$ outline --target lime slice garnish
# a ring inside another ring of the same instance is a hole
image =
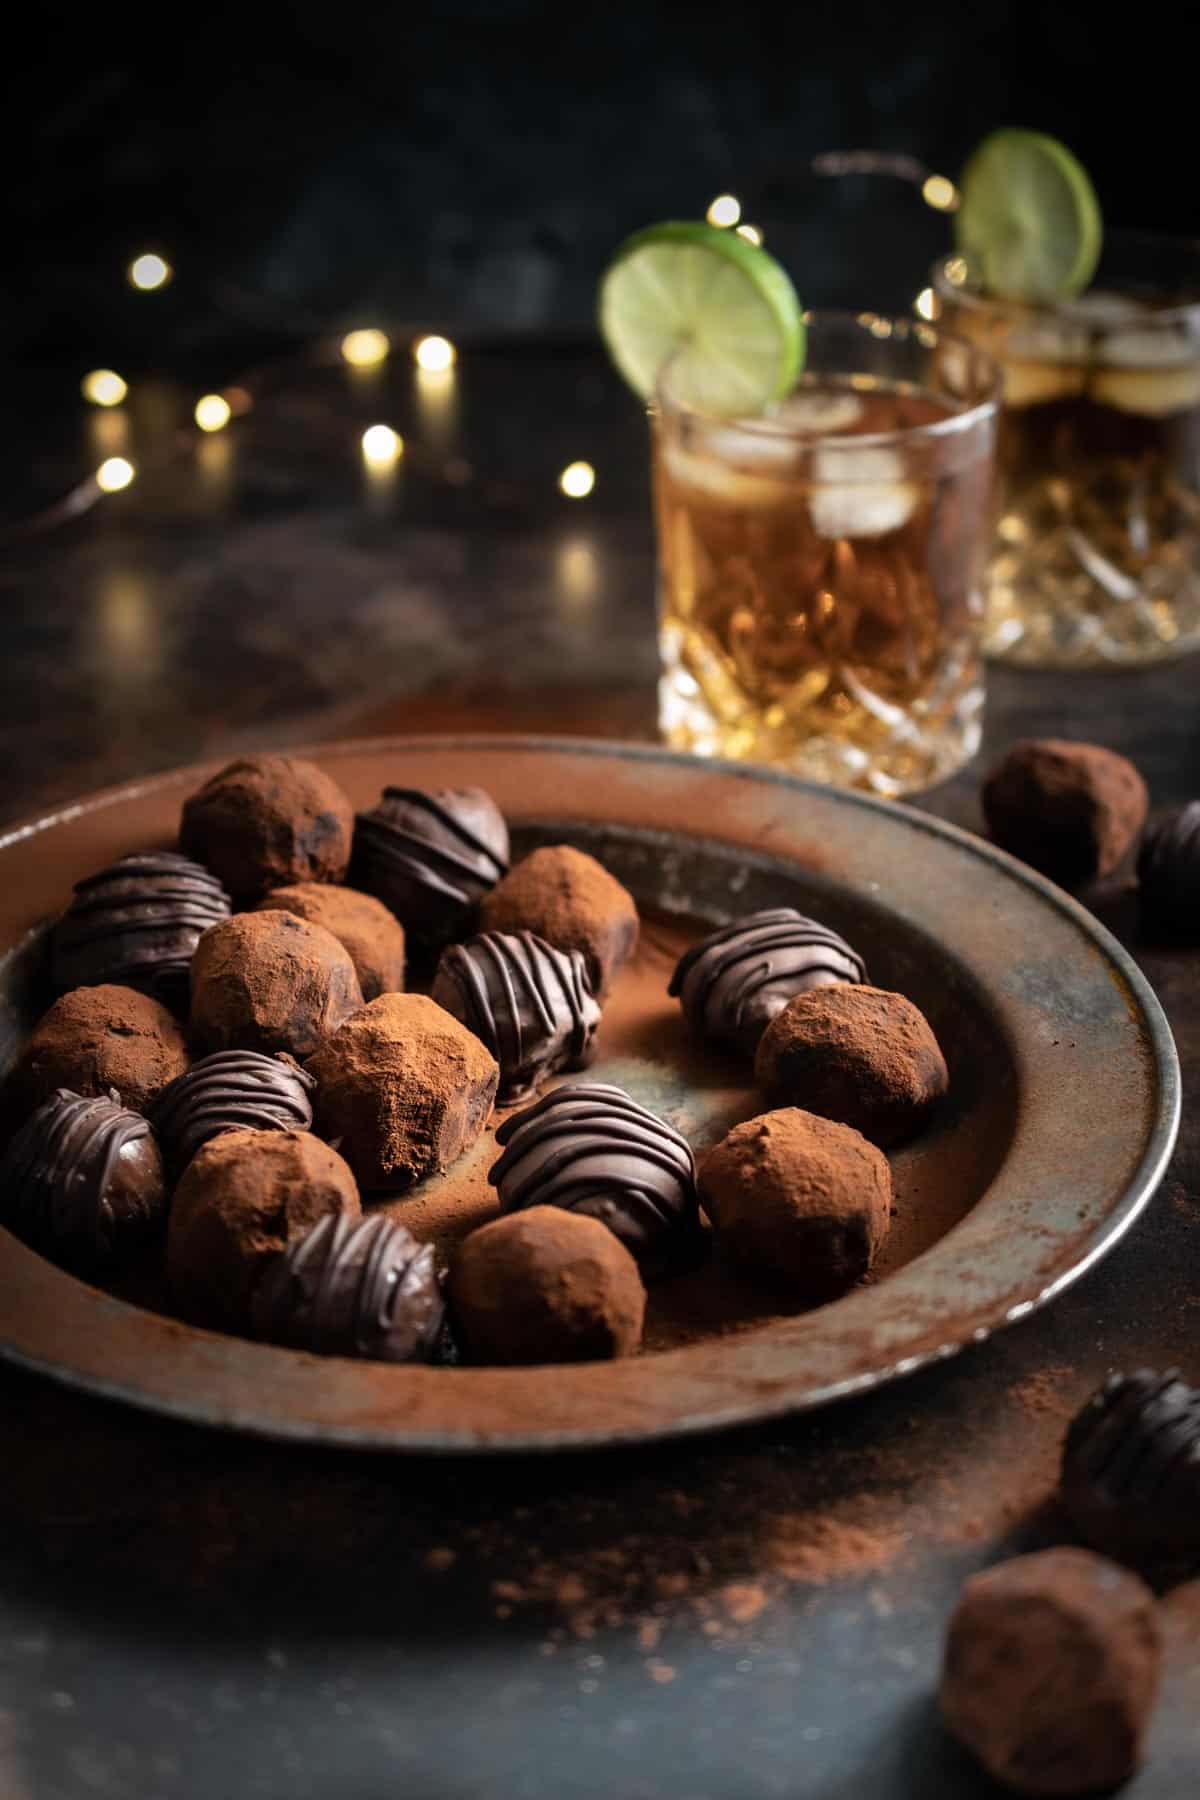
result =
[[[979,265],[987,291],[998,297],[1043,302],[1069,298],[1081,292],[1095,271],[1102,240],[1101,212],[1090,178],[1073,154],[1054,138],[1024,129],[1003,129],[990,134],[969,158],[960,182],[960,204],[954,220],[957,246]]]
[[[765,250],[733,232],[697,222],[668,222],[640,230],[618,249],[601,282],[598,319],[606,345],[619,371],[643,399],[650,399],[661,371],[671,362],[671,393],[683,404],[708,413],[751,416],[789,390],[803,364],[805,333],[800,304],[787,273]]]

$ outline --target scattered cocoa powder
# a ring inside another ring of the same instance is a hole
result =
[[[517,864],[481,903],[481,919],[484,930],[503,932],[529,930],[562,950],[579,950],[586,960],[595,994],[605,996],[637,945],[639,926],[637,907],[627,890],[594,858],[570,846],[549,846],[536,850]]]

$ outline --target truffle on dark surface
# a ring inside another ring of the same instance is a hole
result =
[[[854,1129],[796,1108],[785,1108],[738,1124],[704,1155],[699,1170],[701,1201],[717,1229],[719,1250],[757,1278],[806,1300],[825,1301],[845,1291],[869,1271],[886,1239],[891,1221],[892,1183],[890,1167],[882,1152]]]
[[[361,1185],[366,1189],[403,1188],[456,1160],[479,1136],[491,1113],[499,1074],[495,1060],[475,1035],[426,995],[384,994],[363,1008],[324,1041],[306,1065],[317,1081],[316,1119],[322,1134],[339,1142]]]
[[[149,1111],[169,1168],[178,1175],[205,1142],[228,1130],[307,1130],[311,1127],[314,1079],[285,1054],[269,1056],[253,1050],[220,1051],[201,1059],[163,1090]]]
[[[138,990],[108,984],[77,989],[59,998],[36,1024],[11,1074],[6,1091],[6,1111],[14,1120],[25,1116],[60,1087],[83,1096],[107,1095],[114,1088],[125,1106],[143,1112],[158,1092],[188,1067],[188,1049],[179,1023],[163,1005]]]
[[[83,1270],[106,1267],[152,1238],[162,1226],[166,1213],[162,1161],[148,1121],[122,1105],[116,1094],[86,1097],[60,1089],[47,1099],[16,1134],[0,1162],[0,1221],[27,1243],[52,1259]]]
[[[694,1156],[687,1142],[674,1127],[637,1103],[619,1087],[595,1082],[562,1085],[533,1105],[508,1118],[495,1133],[504,1153],[489,1171],[488,1181],[497,1188],[503,1212],[552,1206],[601,1221],[626,1246],[647,1272],[657,1273],[695,1263],[705,1243],[699,1220]]]
[[[448,1294],[456,1336],[470,1362],[521,1365],[599,1360],[633,1354],[640,1344],[647,1296],[635,1262],[623,1245],[597,1220],[553,1206],[538,1206],[477,1228],[460,1246],[449,1273]]]
[[[562,950],[578,950],[585,957],[594,993],[601,1001],[638,945],[639,919],[633,897],[595,858],[566,844],[539,848],[519,862],[486,898],[480,910],[484,930],[504,933],[528,930]]]
[[[101,872],[75,884],[73,900],[53,929],[51,941],[51,981],[56,992],[109,983],[140,989],[179,1010],[187,1010],[188,969],[201,932],[230,914],[230,899],[221,883],[206,867],[174,852],[159,851],[126,856]]]
[[[913,1135],[925,1122],[934,1105],[947,1091],[949,1078],[944,1058],[929,1024],[916,1006],[902,995],[864,986],[843,985],[823,988],[796,996],[775,1018],[761,1037],[755,1061],[756,1081],[774,1106],[797,1106],[852,1127],[875,1143],[886,1147]]]
[[[258,910],[284,910],[326,929],[344,946],[355,966],[364,1000],[371,1000],[383,992],[401,991],[405,984],[405,937],[403,925],[382,902],[353,889],[328,883],[303,883],[273,890],[258,902]]]
[[[271,1258],[286,1250],[326,1213],[343,1213],[357,1220],[361,1209],[353,1174],[341,1155],[309,1132],[242,1131],[224,1133],[202,1146],[186,1168],[172,1198],[167,1235],[167,1270],[173,1296],[185,1318],[238,1332],[249,1331],[251,1293]]]
[[[1088,1551],[1064,1547],[1014,1558],[967,1580],[948,1627],[938,1701],[945,1723],[995,1778],[1019,1792],[1041,1795],[1075,1795],[1110,1789],[1126,1779],[1137,1766],[1158,1687],[1162,1637],[1153,1594],[1137,1576]]]
[[[827,985],[866,982],[866,967],[861,957],[834,931],[788,907],[756,912],[715,931],[688,950],[680,960],[669,983],[669,994],[678,996],[692,1034],[699,1040],[723,1043],[752,1056],[764,1029],[796,993]]]
[[[388,786],[376,808],[356,815],[353,872],[356,884],[385,903],[403,924],[413,941],[426,949],[437,949],[467,928],[482,897],[504,875],[508,867],[509,837],[506,822],[492,798],[480,788],[426,791]]]
[[[433,1246],[420,1246],[404,1226],[382,1214],[356,1220],[346,1214],[327,1215],[267,1266],[252,1296],[252,1321],[256,1335],[270,1341],[323,1354],[361,1357],[396,1363],[431,1359],[443,1324],[444,1307],[437,1279]]]
[[[1140,902],[1143,919],[1150,928],[1175,937],[1200,940],[1200,799],[1159,820],[1146,834],[1139,855],[1137,868]]]
[[[583,958],[578,951],[560,951],[528,931],[514,934],[485,933],[443,952],[432,988],[432,998],[471,1030],[500,1063],[498,1098],[502,1104],[523,1098],[554,1072],[584,1067],[592,1055],[600,1012]]]
[[[1052,739],[1018,741],[987,777],[982,790],[982,803],[990,834],[999,845],[1065,887],[1076,887],[1112,872],[1145,824],[1148,800],[1144,782],[1134,765],[1118,754],[1092,744]]]
[[[180,848],[213,871],[233,896],[252,900],[272,888],[311,881],[340,882],[345,875],[350,857],[354,819],[352,805],[337,783],[310,761],[278,755],[244,757],[228,764],[185,801],[180,828]]]
[[[1187,1559],[1200,1562],[1200,1391],[1186,1385],[1175,1370],[1162,1375],[1144,1369],[1129,1375],[1114,1375],[1072,1421],[1065,1439],[1061,1480],[1062,1503],[1087,1542],[1123,1560],[1150,1563]]]
[[[263,911],[237,914],[206,932],[193,958],[190,1027],[194,1042],[205,1051],[242,1047],[269,1053],[282,1050],[302,1059],[364,1003],[349,952],[329,932],[288,912]]]

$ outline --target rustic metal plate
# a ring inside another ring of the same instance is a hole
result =
[[[766,904],[795,903],[824,917],[862,948],[875,982],[907,991],[928,1013],[949,1055],[953,1088],[934,1128],[894,1159],[900,1213],[881,1277],[824,1309],[781,1318],[725,1276],[696,1276],[655,1289],[646,1355],[619,1363],[528,1370],[400,1368],[302,1355],[196,1329],[71,1278],[0,1230],[0,1353],[72,1384],[191,1419],[270,1435],[399,1450],[483,1451],[573,1448],[696,1432],[818,1405],[897,1377],[1021,1317],[1052,1298],[1115,1244],[1150,1199],[1167,1163],[1179,1121],[1179,1070],[1168,1026],[1150,989],[1126,952],[1076,902],[984,842],[912,810],[755,768],[708,764],[656,749],[543,739],[415,739],[324,746],[313,753],[362,805],[388,781],[420,786],[487,785],[515,826],[518,846],[568,839],[600,856],[647,908],[646,952],[606,1017],[596,1078],[618,1079],[704,1142],[759,1107],[742,1074],[689,1050],[664,975],[687,929]],[[73,880],[125,852],[173,840],[182,798],[210,771],[197,767],[101,794],[0,836],[0,1068],[6,1067],[40,1006],[41,923],[61,906]],[[487,1209],[487,1141],[447,1178],[394,1207],[451,1239]]]

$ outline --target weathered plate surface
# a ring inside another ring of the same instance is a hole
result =
[[[901,1215],[883,1278],[818,1311],[756,1323],[735,1293],[700,1340],[687,1288],[657,1294],[649,1343],[675,1345],[626,1362],[529,1370],[415,1369],[315,1358],[194,1329],[74,1280],[0,1230],[0,1353],[78,1386],[192,1419],[277,1436],[404,1450],[480,1451],[570,1448],[695,1432],[817,1405],[893,1378],[958,1349],[1050,1299],[1115,1244],[1153,1194],[1173,1146],[1179,1111],[1178,1063],[1164,1015],[1134,963],[1089,914],[1046,882],[979,840],[906,808],[818,787],[765,770],[710,764],[652,749],[573,741],[421,738],[328,746],[313,753],[363,805],[388,781],[417,786],[487,785],[515,826],[518,845],[569,839],[601,856],[654,916],[636,986],[619,1003],[595,1076],[620,1079],[704,1141],[757,1107],[750,1092],[686,1049],[675,1003],[659,996],[653,956],[666,968],[672,949],[670,915],[718,920],[765,904],[796,903],[825,917],[864,950],[875,982],[907,991],[930,1014],[953,1067],[952,1093],[934,1130],[894,1160]],[[193,768],[91,798],[0,837],[0,1068],[37,1012],[38,923],[60,908],[73,880],[127,851],[172,840],[182,798],[209,770]],[[483,1153],[451,1177],[451,1211],[479,1200]],[[413,1203],[433,1217],[448,1200],[434,1191]]]

